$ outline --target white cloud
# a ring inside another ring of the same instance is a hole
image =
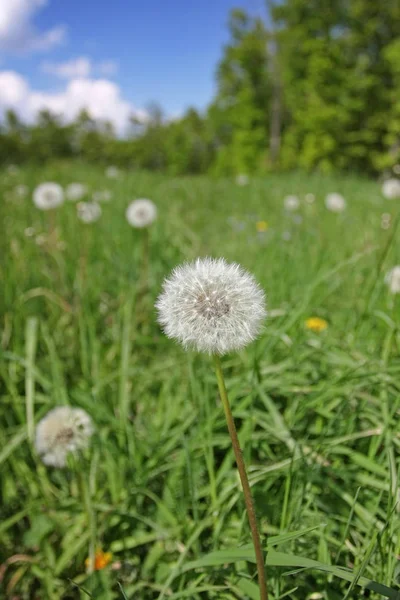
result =
[[[91,60],[85,57],[80,57],[63,63],[44,62],[41,66],[41,70],[46,73],[62,78],[68,79],[75,78],[88,77],[92,70]]]
[[[65,79],[86,78],[93,74],[104,76],[111,76],[117,72],[118,68],[117,64],[111,60],[94,63],[90,58],[83,56],[60,63],[56,63],[47,61],[41,64],[41,70],[46,73]]]
[[[22,119],[28,122],[32,122],[40,110],[46,109],[62,117],[67,122],[75,119],[81,110],[86,109],[93,119],[110,120],[121,135],[125,131],[129,116],[133,115],[142,120],[146,120],[146,112],[137,109],[122,97],[121,90],[115,83],[105,79],[76,78],[69,81],[64,90],[57,92],[45,92],[33,90],[24,78],[14,71],[0,71],[0,113],[9,108],[14,109]]]
[[[37,31],[32,22],[35,14],[48,3],[48,0],[0,0],[0,50],[13,51],[45,51],[52,47],[61,43],[65,38],[66,30],[64,26],[58,26],[43,32]]]

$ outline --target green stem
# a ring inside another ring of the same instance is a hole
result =
[[[220,356],[214,355],[214,361],[220,396],[223,405],[228,428],[239,473],[242,485],[247,513],[255,552],[257,566],[259,587],[260,587],[260,600],[268,600],[268,595],[263,553],[262,549],[253,500],[240,445],[225,385]]]

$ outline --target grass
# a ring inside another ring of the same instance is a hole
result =
[[[397,226],[400,204],[382,199],[377,183],[359,179],[289,174],[255,179],[242,188],[231,181],[199,177],[175,179],[144,173],[126,173],[117,181],[106,180],[101,170],[82,165],[57,164],[40,170],[24,169],[17,175],[3,174],[0,183],[1,209],[4,227],[0,242],[2,261],[0,392],[1,396],[0,435],[1,501],[0,546],[0,596],[6,598],[64,600],[76,599],[257,599],[254,559],[242,496],[210,358],[188,353],[164,337],[157,326],[153,306],[164,277],[178,263],[203,255],[222,256],[251,270],[268,293],[269,316],[262,337],[242,353],[223,358],[226,381],[265,542],[268,535],[268,574],[271,599],[400,598],[399,451],[400,369],[399,298],[390,295],[383,279],[388,269],[400,262]],[[90,451],[65,470],[47,468],[38,460],[31,443],[34,425],[51,407],[67,403],[84,408],[93,418],[97,428]],[[68,202],[54,214],[54,223],[27,199],[16,198],[11,192],[20,182],[32,187],[45,180],[86,182],[93,190],[108,188],[113,192],[113,201],[103,204],[102,220],[90,226],[77,221],[74,204]],[[131,230],[123,216],[129,200],[148,196],[158,204],[159,218],[150,233],[150,289],[146,297],[136,297],[142,247],[141,231]],[[93,545],[113,554],[113,564],[88,575],[84,564]],[[284,213],[281,199],[292,192],[302,197],[311,191],[317,196],[314,204],[303,203],[297,215]],[[337,216],[324,209],[323,198],[330,191],[342,192],[349,204],[346,212]],[[330,326],[319,334],[306,330],[304,323],[310,315],[325,318]],[[390,229],[381,229],[381,213],[392,213]],[[269,229],[257,234],[255,223],[266,219]],[[50,226],[53,230],[50,242],[45,240]]]

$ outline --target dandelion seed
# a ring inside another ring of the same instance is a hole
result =
[[[104,569],[112,560],[112,552],[104,552],[101,550],[97,550],[94,557],[94,562],[93,569],[95,571]],[[85,565],[88,569],[91,564],[90,558],[85,559]]]
[[[94,202],[81,202],[77,204],[77,216],[83,223],[88,224],[96,222],[101,216],[102,212],[100,205]]]
[[[231,351],[241,349],[254,340],[259,334],[266,314],[264,293],[253,277],[237,264],[229,264],[223,259],[205,258],[177,267],[163,285],[163,290],[156,304],[159,315],[158,319],[168,337],[178,340],[185,347],[191,347],[203,352],[222,355]]]
[[[29,228],[25,228],[24,233],[25,236],[28,237],[33,237],[35,234],[35,229],[32,227],[27,227]]]
[[[294,195],[289,195],[284,198],[284,207],[286,211],[295,211],[299,209],[300,205],[300,201],[298,197]]]
[[[130,203],[126,211],[126,218],[128,222],[132,227],[139,228],[143,228],[147,227],[152,224],[155,220],[157,216],[157,209],[155,205],[151,200],[145,199],[138,199]]]
[[[66,188],[65,193],[67,200],[75,202],[81,200],[87,193],[87,188],[84,184],[78,183],[70,183]]]
[[[328,210],[335,213],[339,213],[343,212],[346,208],[346,202],[344,198],[341,194],[335,193],[331,193],[326,196],[325,201],[325,205]]]
[[[396,265],[386,274],[385,278],[385,282],[388,286],[391,293],[394,294],[400,294],[400,265]]]
[[[44,234],[38,234],[40,235],[36,236],[35,241],[38,246],[44,246],[47,242],[47,236]]]
[[[382,187],[382,194],[385,198],[390,200],[393,199],[400,198],[400,180],[395,178],[390,178],[383,182]]]
[[[244,186],[248,185],[249,181],[249,179],[248,175],[244,174],[238,174],[236,178],[236,184],[240,186]]]
[[[44,464],[55,467],[62,468],[66,466],[67,456],[71,453],[73,454],[88,447],[90,438],[94,430],[91,418],[83,409],[66,406],[61,406],[51,410],[38,424],[36,430],[35,447],[37,452]]]
[[[306,328],[314,332],[321,332],[327,329],[328,325],[328,323],[326,320],[319,317],[309,317],[305,322],[305,324]]]
[[[55,208],[59,206],[63,203],[64,199],[64,194],[62,188],[58,183],[48,182],[39,185],[33,192],[33,201],[37,208],[41,210],[50,210]]]

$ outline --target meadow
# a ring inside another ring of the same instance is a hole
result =
[[[397,226],[400,215],[400,200],[385,200],[378,182],[355,177],[294,173],[251,178],[247,184],[204,176],[174,178],[142,172],[121,172],[119,178],[107,179],[103,169],[75,163],[59,163],[38,169],[28,167],[1,174],[1,360],[0,465],[1,471],[0,596],[17,600],[127,599],[150,600],[258,599],[254,561],[242,495],[210,357],[186,351],[164,336],[156,321],[155,302],[164,279],[176,265],[199,256],[225,257],[251,271],[266,292],[268,314],[261,337],[244,351],[223,358],[226,381],[261,525],[271,600],[338,600],[350,598],[400,598],[399,450],[400,370],[399,295],[390,294],[384,275],[400,261]],[[65,403],[85,409],[96,425],[89,449],[62,469],[44,466],[33,447],[34,426],[50,409]],[[65,186],[73,181],[86,183],[91,191],[109,190],[112,198],[101,204],[102,216],[95,224],[79,222],[74,202],[67,202],[53,211],[41,212],[32,203],[32,190],[42,181],[55,181]],[[130,227],[124,216],[129,201],[142,197],[154,200],[159,216],[149,231],[149,286],[139,294],[144,232]],[[327,211],[323,198],[334,191],[346,198],[346,210],[337,214]],[[104,564],[91,573],[85,564],[91,548],[103,552]],[[292,193],[300,198],[299,210],[285,211],[283,198]],[[314,331],[305,324],[313,316],[326,321],[324,330]],[[27,185],[27,195],[14,193],[17,185]]]

